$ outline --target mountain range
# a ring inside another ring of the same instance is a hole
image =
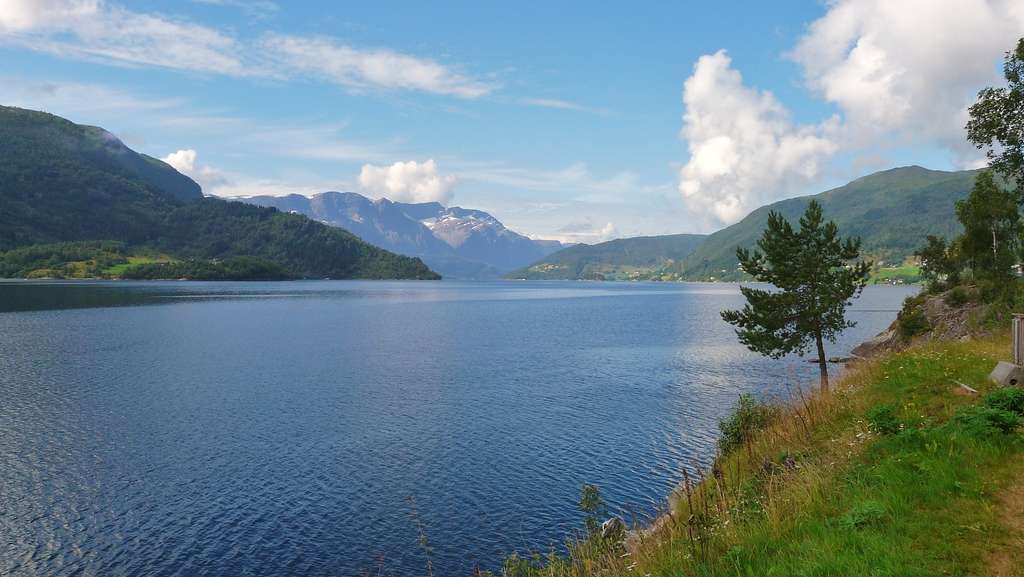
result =
[[[393,202],[385,198],[373,200],[357,193],[331,191],[308,196],[294,194],[283,196],[256,196],[239,199],[248,203],[305,215],[322,223],[348,230],[366,242],[403,255],[419,257],[431,268],[447,278],[478,279],[496,278],[507,272],[536,261],[565,247],[560,241],[534,240],[507,228],[496,218],[484,211],[444,206],[437,202],[411,203]]]
[[[926,235],[933,234],[952,238],[962,231],[954,215],[955,202],[966,197],[978,171],[945,172],[910,166],[882,171],[859,178],[845,185],[819,194],[783,200],[757,209],[740,221],[709,235],[670,235],[621,239],[594,245],[579,245],[556,252],[537,262],[508,274],[508,278],[535,279],[648,280],[742,280],[747,277],[738,268],[735,252],[737,247],[753,247],[764,229],[770,212],[777,212],[795,223],[812,198],[822,203],[826,218],[835,221],[843,235],[862,237],[864,255],[885,266],[898,266],[923,244]]]
[[[164,261],[187,260],[204,266],[178,267],[174,270],[200,269],[221,275],[222,262],[231,260],[231,270],[245,269],[276,277],[329,278],[438,278],[419,259],[402,256],[368,244],[350,233],[302,216],[203,196],[199,185],[160,160],[134,152],[105,129],[77,124],[49,113],[0,106],[0,250],[17,259],[17,266],[0,266],[0,271],[21,275],[58,273],[62,271],[95,270],[97,258],[109,262],[144,252]],[[60,260],[73,253],[74,263]],[[150,274],[160,275],[159,265]],[[102,251],[90,256],[88,250]]]
[[[757,209],[740,221],[708,236],[706,240],[681,262],[682,278],[686,280],[739,280],[744,278],[735,255],[736,246],[753,247],[766,226],[769,213],[773,211],[781,214],[791,222],[796,222],[812,198],[820,201],[826,218],[835,221],[842,236],[856,236],[862,238],[862,253],[884,265],[899,265],[924,243],[925,236],[932,234],[952,238],[963,230],[955,216],[955,202],[966,197],[973,185],[977,170],[951,172],[931,170],[914,165],[877,172],[857,179],[843,186],[814,195],[783,200]]]
[[[534,280],[679,280],[678,265],[706,239],[706,235],[692,234],[668,235],[618,239],[592,245],[576,245],[554,253],[545,258],[526,267],[507,274],[507,278]]]
[[[910,166],[877,172],[820,194],[784,200],[759,208],[740,221],[707,236],[686,234],[620,239],[594,245],[567,246],[557,241],[534,240],[511,230],[487,212],[432,203],[405,203],[370,199],[354,192],[326,192],[312,196],[250,197],[241,202],[205,197],[197,184],[162,161],[133,151],[103,128],[80,125],[47,113],[0,106],[0,254],[0,275],[48,274],[59,270],[99,270],[99,259],[120,271],[142,253],[161,261],[189,261],[172,270],[207,270],[233,258],[231,268],[269,277],[334,278],[437,278],[431,268],[453,278],[603,279],[608,280],[741,280],[734,249],[754,246],[772,210],[795,222],[812,198],[822,203],[826,217],[836,222],[843,235],[862,237],[864,255],[887,265],[899,265],[932,233],[950,238],[960,233],[953,206],[971,190],[977,171],[945,172]],[[160,266],[150,266],[145,274],[160,274]],[[72,247],[60,244],[86,242]]]

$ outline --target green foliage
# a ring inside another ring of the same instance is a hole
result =
[[[736,326],[739,340],[752,350],[776,358],[795,352],[803,354],[811,343],[816,343],[823,388],[828,388],[827,363],[822,341],[833,341],[841,331],[855,325],[845,319],[845,312],[851,301],[864,287],[871,268],[871,264],[860,260],[860,238],[841,239],[835,222],[824,222],[821,205],[813,200],[801,218],[799,230],[795,230],[780,213],[769,214],[768,225],[758,243],[758,250],[737,249],[737,258],[745,271],[759,281],[769,283],[779,290],[740,287],[747,302],[743,309],[723,311],[721,315],[724,320]]]
[[[417,258],[401,256],[367,244],[345,230],[319,223],[301,215],[281,213],[275,209],[210,198],[206,198],[180,206],[165,217],[155,243],[159,249],[182,258],[200,260],[225,259],[234,256],[251,256],[277,264],[286,270],[288,276],[304,278],[393,278],[434,279],[439,278]]]
[[[1008,86],[999,88],[989,87],[979,92],[977,102],[969,108],[970,119],[967,125],[968,139],[980,149],[986,149],[990,167],[1009,181],[1016,182],[1018,199],[1022,199],[1024,183],[1024,38],[1021,38],[1012,51],[1006,53],[1004,64],[1004,75]]]
[[[599,532],[601,524],[601,519],[607,516],[607,510],[600,493],[599,487],[591,484],[584,484],[581,489],[579,508],[584,514],[584,521],[586,530],[589,535],[595,535]]]
[[[944,298],[944,302],[951,307],[961,307],[967,303],[970,299],[967,291],[964,287],[956,286],[947,293]]]
[[[527,267],[507,274],[507,278],[539,280],[659,280],[664,274],[675,279],[679,263],[705,239],[706,235],[686,234],[619,239],[592,245],[581,244],[562,249]]]
[[[110,134],[95,127],[81,126],[50,114],[0,106],[0,250],[26,245],[80,240],[111,239],[131,243],[145,240],[161,215],[181,202],[202,197],[198,185],[166,164],[131,151]]]
[[[319,223],[302,216],[204,197],[197,184],[161,161],[135,153],[103,129],[78,125],[50,114],[0,106],[0,251],[35,245],[45,246],[5,253],[0,264],[1,276],[24,276],[26,271],[53,276],[102,276],[107,269],[124,263],[125,253],[150,249],[185,260],[210,262],[248,255],[282,268],[285,276],[308,278],[439,278],[418,259],[400,256],[365,243],[348,232]],[[117,250],[96,249],[91,245],[65,244],[106,239],[121,244]],[[172,270],[167,265],[144,268],[138,274]],[[253,274],[252,267],[235,267]],[[196,269],[190,273],[216,274]],[[69,270],[60,263],[73,263]],[[54,269],[42,266],[52,261]],[[273,272],[263,266],[263,275]]]
[[[966,199],[956,202],[956,214],[965,230],[958,243],[963,257],[977,279],[999,282],[1011,277],[1011,267],[1015,262],[1021,227],[1016,201],[1012,195],[997,184],[991,171],[982,171],[977,176],[975,185]]]
[[[123,278],[139,280],[174,279],[221,281],[232,280],[263,281],[284,280],[292,278],[280,265],[254,257],[241,256],[228,258],[224,260],[203,261],[195,260],[140,264],[127,268],[123,274]]]
[[[740,221],[714,233],[682,262],[687,280],[706,280],[713,276],[719,280],[743,280],[745,275],[739,270],[735,252],[737,246],[754,247],[768,221],[768,213],[777,213],[792,221],[802,214],[811,200],[817,200],[829,216],[845,234],[863,238],[862,253],[876,260],[885,260],[886,266],[903,262],[910,257],[927,235],[938,235],[948,239],[958,236],[963,228],[952,216],[956,201],[966,197],[974,181],[975,171],[948,172],[928,170],[917,166],[910,166],[880,172],[857,179],[841,187],[812,196],[784,200],[756,209]]]
[[[956,415],[968,412],[965,408],[988,400],[954,394],[956,380],[986,391],[988,369],[1008,349],[1007,338],[964,342],[933,342],[848,369],[843,393],[800,401],[768,434],[758,435],[746,450],[719,459],[700,484],[678,497],[672,516],[660,517],[657,527],[634,542],[627,555],[569,542],[562,557],[528,567],[516,575],[535,577],[593,577],[610,575],[731,577],[774,576],[876,576],[931,577],[937,575],[994,575],[989,558],[1013,546],[1014,532],[1004,525],[1003,489],[1021,481],[1024,433],[1004,434],[985,417],[979,426]],[[861,435],[859,417],[878,405],[899,406],[912,427],[897,435]]]
[[[859,529],[871,527],[878,527],[882,526],[889,516],[888,512],[885,506],[882,502],[875,500],[865,500],[857,504],[841,518],[841,525],[848,529]]]
[[[1024,388],[1019,387],[1008,387],[996,390],[986,396],[984,400],[984,406],[1013,413],[1024,418]]]
[[[952,246],[947,245],[945,238],[933,235],[928,235],[924,246],[915,251],[914,256],[920,259],[922,275],[928,283],[930,289],[939,288],[949,285],[955,285],[959,283],[961,266]]]
[[[18,277],[23,278],[45,276],[55,278],[86,278],[102,276],[102,271],[119,264],[127,263],[127,253],[123,243],[112,241],[82,241],[32,245],[11,250],[0,254],[0,277]]]
[[[895,405],[891,404],[878,405],[867,411],[866,418],[872,429],[878,433],[887,435],[897,433],[902,429],[902,424],[898,418]]]
[[[723,455],[728,455],[743,446],[781,414],[779,408],[773,405],[761,402],[749,394],[741,394],[731,414],[719,423],[720,436],[718,442],[719,451]]]
[[[1018,414],[1007,410],[986,406],[975,405],[966,408],[956,415],[956,423],[969,433],[982,436],[998,433],[1005,434],[1012,433],[1024,422]]]
[[[919,297],[908,297],[904,302],[903,307],[897,316],[897,327],[899,335],[906,341],[914,337],[925,333],[931,330],[931,325],[923,309],[923,298]]]

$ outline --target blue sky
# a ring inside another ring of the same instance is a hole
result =
[[[201,183],[206,192],[225,196],[349,190],[406,201],[434,200],[490,211],[510,227],[536,237],[592,242],[614,237],[714,230],[775,199],[823,190],[875,170],[911,163],[944,170],[978,165],[979,154],[963,143],[964,110],[980,87],[997,82],[1000,57],[1024,27],[1022,2],[990,0],[841,0],[834,2],[594,3],[392,2],[360,3],[211,0],[198,1],[0,0],[0,103],[46,110],[82,123],[103,125],[137,150],[166,159]]]

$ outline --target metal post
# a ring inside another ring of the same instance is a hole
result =
[[[1013,343],[1013,352],[1014,364],[1019,366],[1024,364],[1024,314],[1014,314],[1012,323]]]

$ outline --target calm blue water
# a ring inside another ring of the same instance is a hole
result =
[[[0,575],[197,576],[357,575],[366,570],[403,575],[425,575],[425,554],[418,547],[413,504],[433,551],[435,575],[468,575],[476,564],[496,570],[504,554],[556,544],[581,521],[576,506],[581,483],[597,483],[614,509],[648,515],[678,481],[682,467],[707,460],[713,449],[717,421],[743,391],[785,396],[785,383],[808,382],[817,368],[799,359],[766,360],[743,349],[717,313],[742,302],[735,284],[399,283],[326,281],[283,283],[0,283]],[[828,354],[840,355],[887,325],[910,288],[870,287],[850,315],[857,323]]]

